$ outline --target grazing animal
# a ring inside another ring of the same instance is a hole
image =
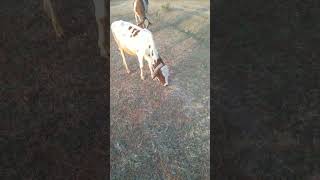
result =
[[[168,67],[162,60],[157,50],[154,42],[152,33],[148,29],[143,29],[131,23],[120,20],[112,23],[111,26],[111,30],[114,38],[117,44],[123,60],[123,63],[128,73],[131,73],[127,65],[124,53],[125,52],[130,55],[136,55],[138,59],[139,63],[140,71],[140,76],[142,80],[144,80],[143,67],[143,59],[145,59],[148,63],[151,74],[152,79],[157,78],[163,86],[167,86],[168,84],[169,71]]]
[[[109,47],[107,47],[106,35],[107,25],[106,21],[107,19],[107,15],[106,11],[107,5],[106,0],[92,0],[94,4],[95,8],[95,16],[97,24],[98,34],[98,45],[100,49],[100,55],[104,57],[108,56],[107,55],[107,49],[108,51]],[[54,3],[53,5],[54,0],[43,0],[43,8],[45,12],[51,21],[53,27],[57,37],[59,38],[63,37],[64,34],[63,29],[56,15],[55,8]]]
[[[147,28],[152,24],[146,16],[146,15],[148,11],[148,7],[149,3],[148,0],[134,0],[133,5],[134,15],[135,13],[135,18],[137,25],[141,27],[141,28],[145,28],[145,20],[149,21],[146,27]]]

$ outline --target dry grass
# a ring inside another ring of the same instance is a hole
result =
[[[165,4],[161,5],[161,10],[165,11],[163,12],[169,11],[171,7],[170,8],[170,3],[168,2]]]
[[[111,41],[111,138],[111,169],[112,179],[121,179],[129,176],[135,179],[209,179],[209,52],[209,10],[205,3],[193,3],[197,6],[184,7],[182,2],[176,1],[168,3],[160,1],[151,1],[149,9],[149,17],[154,24],[150,27],[159,51],[165,62],[170,66],[170,87],[164,88],[156,81],[150,80],[148,68],[145,67],[146,80],[140,81],[138,63],[136,58],[127,56],[128,66],[134,73],[127,75],[123,66],[120,55],[113,39]],[[134,22],[132,11],[130,2],[115,4],[111,9],[111,22],[120,19]],[[187,20],[194,18],[197,24],[199,19],[202,26],[195,29],[194,24]],[[197,14],[196,10],[199,6],[207,9]],[[167,6],[170,11],[165,11]]]

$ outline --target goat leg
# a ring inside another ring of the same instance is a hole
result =
[[[130,73],[130,71],[127,65],[126,61],[123,50],[122,49],[118,49],[120,50],[123,61],[123,63],[125,67],[128,74]]]
[[[142,80],[146,79],[144,78],[143,67],[143,56],[139,56],[138,58],[139,62],[140,72],[141,80]]]
[[[43,6],[44,10],[51,21],[52,24],[57,37],[60,38],[64,35],[63,29],[62,28],[58,20],[54,10],[53,5],[51,1],[52,0],[44,0],[43,2]]]
[[[153,76],[154,78],[154,73],[153,68],[151,63],[148,63],[149,68],[151,73],[151,78],[154,79]]]
[[[137,14],[135,14],[136,25],[137,24],[139,23]]]

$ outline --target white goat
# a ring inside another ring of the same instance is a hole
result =
[[[114,38],[117,44],[123,60],[123,63],[128,73],[131,73],[127,65],[124,53],[125,52],[130,55],[136,55],[139,61],[140,71],[141,71],[140,75],[142,80],[144,80],[143,67],[143,59],[145,59],[148,63],[151,74],[153,80],[156,76],[162,85],[167,86],[168,84],[169,71],[168,66],[164,64],[164,63],[159,55],[154,42],[152,34],[149,30],[140,28],[140,27],[128,22],[120,20],[112,23],[111,26],[111,30]]]

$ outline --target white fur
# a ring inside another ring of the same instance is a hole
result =
[[[117,43],[119,49],[122,56],[124,65],[126,67],[128,74],[130,71],[127,66],[126,61],[124,55],[124,51],[129,51],[133,54],[130,55],[136,55],[138,59],[141,73],[141,79],[144,80],[143,69],[143,59],[145,59],[148,63],[152,78],[153,72],[152,64],[153,66],[156,61],[160,58],[154,42],[152,34],[149,30],[140,28],[140,27],[133,24],[125,21],[120,20],[112,23],[111,26],[111,30],[115,40]],[[165,76],[166,82],[166,86],[168,83],[169,70],[167,66],[164,66],[161,70]],[[133,28],[141,31],[135,36],[131,38]],[[132,28],[129,30],[130,25]]]

